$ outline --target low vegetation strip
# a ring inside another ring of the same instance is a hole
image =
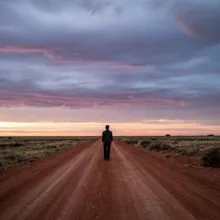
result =
[[[0,171],[5,170],[12,165],[32,162],[36,161],[43,157],[63,150],[74,146],[77,144],[88,142],[96,138],[87,138],[80,137],[64,139],[66,138],[49,138],[51,137],[45,138],[28,138],[26,137],[22,138],[2,137],[0,140]]]
[[[220,168],[220,137],[216,136],[201,137],[175,137],[167,136],[165,137],[145,137],[139,138],[141,137],[125,138],[121,138],[125,143],[134,145],[136,146],[145,148],[151,151],[162,151],[175,152],[175,154],[190,156],[197,156],[202,157],[203,165],[207,167],[211,167]]]

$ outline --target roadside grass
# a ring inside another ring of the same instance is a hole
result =
[[[45,138],[33,138],[33,139],[25,137],[24,138],[20,137],[14,137],[16,138],[10,137],[11,138],[5,137],[0,137],[0,171],[5,170],[9,167],[17,164],[21,164],[33,162],[38,160],[43,157],[63,150],[68,148],[73,147],[77,144],[88,142],[96,139],[93,137],[89,138],[77,137],[65,139],[66,138],[54,138],[48,137],[48,139],[44,137]]]
[[[120,137],[119,139],[123,141],[128,144],[131,144],[136,146],[145,148],[150,151],[155,151],[159,152],[160,151],[173,152],[178,155],[193,156],[198,156],[202,158],[203,164],[206,167],[211,167],[220,168],[220,136],[192,136],[188,137],[184,136],[183,137],[179,136],[174,137],[170,136],[164,137]]]

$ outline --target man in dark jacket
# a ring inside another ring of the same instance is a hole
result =
[[[113,140],[113,136],[111,131],[109,129],[109,125],[106,125],[106,129],[107,130],[103,131],[102,136],[102,140],[104,147],[104,160],[109,160],[110,158],[110,150],[111,144]]]

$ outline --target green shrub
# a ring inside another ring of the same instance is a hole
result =
[[[139,145],[145,148],[149,147],[147,146],[153,141],[150,139],[144,139],[146,140],[141,140],[139,141]]]
[[[56,149],[58,147],[55,145],[48,145],[47,148],[50,149]]]
[[[124,142],[131,145],[135,145],[138,144],[138,140],[136,139],[132,140],[124,140]]]
[[[192,156],[199,155],[200,149],[199,147],[191,147],[193,148],[183,149],[183,155]]]
[[[9,147],[20,147],[25,145],[22,143],[13,143],[9,145],[11,146]]]
[[[155,141],[151,142],[148,146],[149,150],[154,150],[158,151],[160,148],[161,143],[158,141]]]
[[[175,150],[175,152],[179,154],[184,155],[185,151],[184,147],[177,147]]]
[[[203,164],[205,167],[220,168],[220,148],[213,148],[211,149],[207,152],[204,154],[203,159]]]
[[[30,158],[29,157],[29,162],[34,162],[40,159],[40,157],[34,156]]]
[[[16,159],[16,155],[9,155],[4,157],[6,158],[5,159],[13,161],[17,160]]]
[[[160,148],[160,150],[165,151],[166,150],[170,150],[171,146],[167,143],[166,142],[162,142]]]
[[[167,143],[165,142],[158,141],[155,141],[151,142],[148,146],[149,150],[162,151],[169,150],[171,146]]]
[[[4,144],[0,144],[0,148],[3,149],[4,149],[8,147],[8,144],[6,143],[2,143]]]
[[[18,158],[17,158],[16,162],[19,163],[21,163],[28,162],[28,158],[20,157]]]
[[[178,146],[172,145],[171,145],[169,149],[169,150],[173,151],[177,151],[176,150]]]

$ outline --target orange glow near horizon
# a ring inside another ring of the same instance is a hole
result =
[[[90,122],[80,123],[64,123],[42,122],[23,122],[0,122],[0,135],[3,136],[99,136],[106,125],[103,123]],[[164,135],[168,133],[172,135],[205,135],[210,133],[219,134],[220,126],[208,126],[202,125],[195,123],[184,123],[180,121],[172,121],[159,119],[158,121],[163,123],[162,124],[154,123],[110,123],[110,128],[113,132],[115,136],[133,136]],[[165,122],[167,124],[163,124]]]

